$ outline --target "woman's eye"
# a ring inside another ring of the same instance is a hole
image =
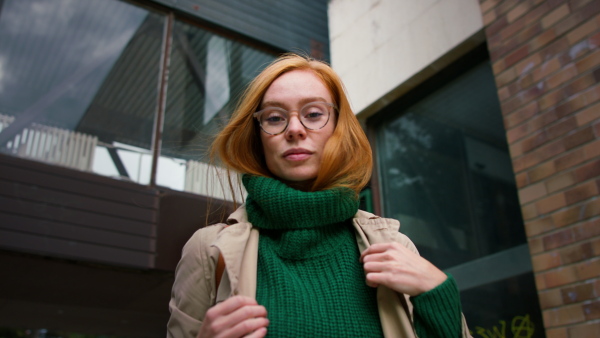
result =
[[[305,118],[311,119],[315,119],[319,118],[324,115],[324,113],[319,111],[311,111],[313,112],[308,112],[305,116]]]
[[[285,120],[285,118],[283,116],[279,115],[270,115],[264,120],[267,122],[272,124],[277,123],[284,122]]]

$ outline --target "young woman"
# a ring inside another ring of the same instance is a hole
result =
[[[273,62],[249,85],[230,121],[213,143],[213,152],[227,169],[242,174],[242,181],[248,193],[245,204],[228,217],[227,223],[210,226],[197,231],[185,246],[178,266],[170,304],[169,337],[399,337],[469,337],[468,330],[462,318],[459,293],[454,280],[419,255],[413,243],[399,231],[399,221],[383,218],[358,210],[358,194],[370,178],[372,163],[370,146],[350,106],[340,79],[327,64],[290,53]],[[221,276],[219,261],[224,262],[224,271]]]

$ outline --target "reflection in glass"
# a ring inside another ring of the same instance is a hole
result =
[[[164,17],[123,2],[110,0],[71,1],[61,0],[50,1],[38,0],[25,1],[7,0],[2,3],[0,18],[0,131],[0,148],[3,152],[88,171],[112,175],[145,183],[149,179],[147,174],[134,175],[135,168],[126,168],[136,162],[123,153],[124,149],[117,144],[139,148],[144,151],[129,151],[139,158],[149,151],[156,107],[160,53]]]
[[[220,188],[218,184],[207,182],[208,171],[206,152],[212,138],[222,127],[231,114],[238,98],[245,87],[274,57],[231,40],[221,37],[192,25],[177,21],[174,26],[166,109],[161,150],[161,160],[158,167],[157,184],[175,189],[219,197]]]
[[[544,331],[531,266],[515,259],[531,260],[527,250],[518,249],[527,245],[514,178],[493,76],[489,62],[482,62],[412,105],[390,107],[396,114],[379,125],[377,132],[378,155],[384,215],[401,221],[400,230],[413,240],[421,254],[442,269],[451,270],[457,277],[459,288],[469,285],[460,291],[463,311],[474,337],[544,337]],[[502,266],[482,264],[492,262],[508,262]],[[474,282],[461,285],[460,278]]]
[[[385,215],[401,220],[401,231],[407,234],[416,244],[422,254],[441,268],[447,268],[525,243],[525,239],[515,183],[491,71],[488,63],[483,63],[407,109],[403,115],[383,125],[378,133],[380,171]]]

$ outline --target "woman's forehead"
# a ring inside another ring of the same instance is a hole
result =
[[[315,101],[320,101],[331,102],[331,94],[326,86],[321,79],[313,70],[294,70],[283,74],[273,81],[264,94],[261,105],[265,105],[267,102],[272,105],[300,104]]]

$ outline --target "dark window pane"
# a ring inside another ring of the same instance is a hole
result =
[[[377,149],[383,208],[385,216],[399,219],[402,225],[400,230],[412,239],[423,256],[456,277],[461,293],[464,314],[474,337],[544,337],[544,332],[517,193],[493,76],[489,62],[484,62],[472,67],[442,84],[430,81],[427,86],[433,83],[436,89],[414,90],[419,97],[400,100],[388,108],[388,116],[381,119],[377,128]]]
[[[241,93],[247,85],[267,64],[273,60],[274,56],[251,48],[238,42],[220,36],[192,25],[176,21],[173,31],[173,40],[167,97],[167,104],[164,123],[161,155],[158,168],[157,183],[174,189],[212,195],[221,191],[220,187],[206,182],[207,175],[206,154],[212,138],[222,127],[230,116]]]
[[[399,219],[402,224],[401,231],[407,234],[417,245],[422,254],[441,268],[449,267],[525,243],[525,238],[511,162],[508,152],[493,79],[488,62],[477,66],[421,101],[405,109],[404,114],[381,127],[378,132],[378,149],[384,211],[386,216]]]
[[[4,152],[33,159],[112,176],[119,176],[139,182],[147,182],[149,177],[145,172],[141,155],[149,152],[156,109],[159,65],[164,17],[124,2],[111,0],[68,1],[60,0],[49,1],[39,0],[23,1],[7,0],[3,2],[0,18],[0,113],[0,146]]]

